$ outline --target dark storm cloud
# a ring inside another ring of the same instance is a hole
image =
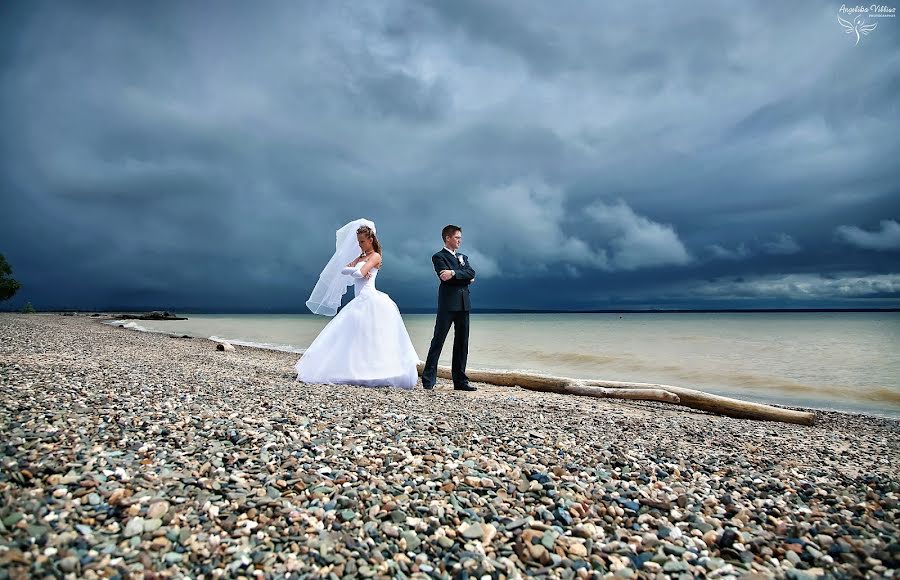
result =
[[[802,3],[775,14],[765,3],[619,4],[516,2],[434,2],[211,4],[42,3],[6,2],[0,9],[0,245],[24,286],[18,299],[47,307],[158,307],[299,310],[332,250],[334,230],[357,216],[375,219],[388,254],[380,285],[406,309],[432,306],[435,282],[428,265],[444,223],[464,225],[464,246],[479,273],[475,289],[478,307],[577,308],[680,306],[898,305],[896,225],[900,212],[900,109],[900,20],[886,19],[856,47],[837,23],[838,4]]]

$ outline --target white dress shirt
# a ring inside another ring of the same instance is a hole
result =
[[[456,251],[453,250],[444,246],[445,251],[446,250],[455,256],[456,256]],[[455,270],[450,270],[453,276],[455,277]]]

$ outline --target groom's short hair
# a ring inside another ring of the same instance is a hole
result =
[[[462,228],[453,224],[445,226],[442,230],[442,240],[446,241],[446,239],[454,235],[458,231],[462,231]]]

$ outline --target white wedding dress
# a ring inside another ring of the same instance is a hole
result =
[[[343,307],[325,327],[295,365],[298,375],[297,380],[307,383],[344,384],[367,386],[384,386],[413,389],[418,381],[417,365],[419,358],[411,342],[397,306],[389,296],[374,287],[379,269],[371,268],[369,278],[354,278],[355,297]],[[362,263],[354,268],[362,269]]]

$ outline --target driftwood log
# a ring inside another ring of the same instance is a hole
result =
[[[503,386],[518,386],[528,390],[604,398],[613,398],[664,402],[736,418],[784,422],[811,426],[815,420],[815,413],[786,409],[724,397],[686,388],[659,384],[577,379],[513,371],[489,371],[472,369],[465,372],[471,381]],[[441,366],[437,369],[439,377],[448,379],[452,378],[450,367]],[[425,364],[421,361],[417,366],[420,375]]]

